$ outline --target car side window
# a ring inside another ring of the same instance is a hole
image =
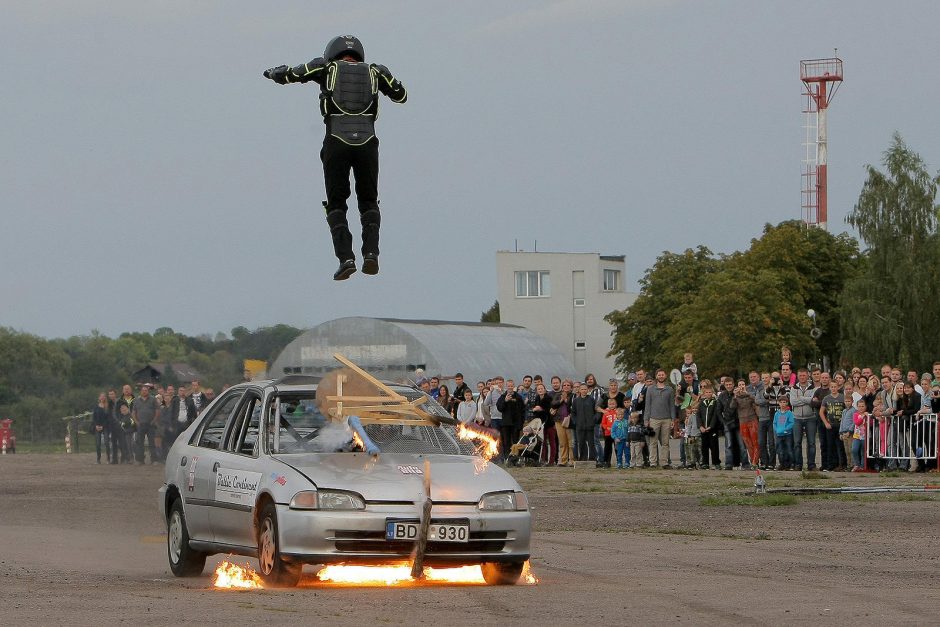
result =
[[[224,450],[238,454],[256,456],[256,450],[262,405],[260,396],[255,392],[247,392],[235,413]]]
[[[244,393],[244,389],[232,392],[213,407],[211,412],[204,420],[199,434],[199,438],[196,445],[200,447],[215,449],[220,449],[225,428],[229,417]]]

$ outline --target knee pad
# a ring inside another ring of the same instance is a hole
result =
[[[363,227],[370,226],[379,227],[381,219],[379,210],[377,209],[361,212],[360,217],[361,223]]]
[[[346,211],[338,210],[334,210],[326,209],[326,216],[327,222],[331,229],[331,230],[339,228],[346,229],[348,228],[346,213]]]

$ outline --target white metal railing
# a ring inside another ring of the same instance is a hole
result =
[[[866,425],[866,456],[870,459],[899,460],[936,460],[938,451],[937,442],[938,414],[916,414],[907,416],[887,416],[880,420],[870,415]]]

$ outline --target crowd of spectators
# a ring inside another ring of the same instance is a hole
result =
[[[723,376],[713,379],[701,377],[690,352],[677,371],[678,384],[661,368],[649,373],[642,369],[630,373],[622,390],[620,379],[610,378],[605,389],[588,373],[581,382],[552,376],[547,383],[538,375],[524,375],[519,382],[499,375],[477,383],[474,392],[458,373],[452,391],[436,377],[418,379],[418,387],[435,398],[462,423],[489,430],[500,441],[501,461],[505,461],[513,444],[525,443],[528,450],[533,433],[540,439],[538,463],[547,466],[571,466],[576,462],[592,461],[597,468],[619,468],[760,469],[821,471],[898,470],[923,470],[936,465],[936,415],[940,410],[940,362],[934,362],[931,373],[906,372],[887,364],[877,371],[867,366],[829,373],[816,366],[794,369],[790,349],[782,348],[779,369],[749,372],[746,379]],[[679,458],[675,461],[669,443],[678,439]]]
[[[132,385],[124,384],[119,397],[116,388],[99,394],[98,401],[92,413],[92,429],[95,439],[97,462],[101,463],[103,453],[107,464],[145,464],[145,448],[151,464],[162,462],[176,438],[214,398],[214,392],[211,388],[203,389],[197,379],[188,384],[168,385],[139,384],[136,396]]]

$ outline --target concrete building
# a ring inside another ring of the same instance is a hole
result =
[[[636,300],[638,294],[625,291],[625,256],[602,256],[596,253],[565,253],[497,251],[498,298],[501,322],[522,326],[549,340],[573,363],[580,377],[591,371],[602,383],[616,372],[613,358],[605,357],[611,346],[612,326],[603,319],[611,311],[625,309]]]
[[[324,322],[299,336],[284,348],[269,370],[270,377],[278,377],[289,374],[320,376],[341,365],[332,357],[334,353],[341,353],[380,379],[407,382],[415,379],[417,368],[424,370],[425,376],[440,375],[447,384],[458,371],[464,374],[466,382],[475,390],[475,382],[499,375],[519,381],[524,374],[540,373],[575,378],[576,371],[570,361],[550,342],[529,330],[515,325],[427,320],[405,320],[385,318],[347,317]]]

